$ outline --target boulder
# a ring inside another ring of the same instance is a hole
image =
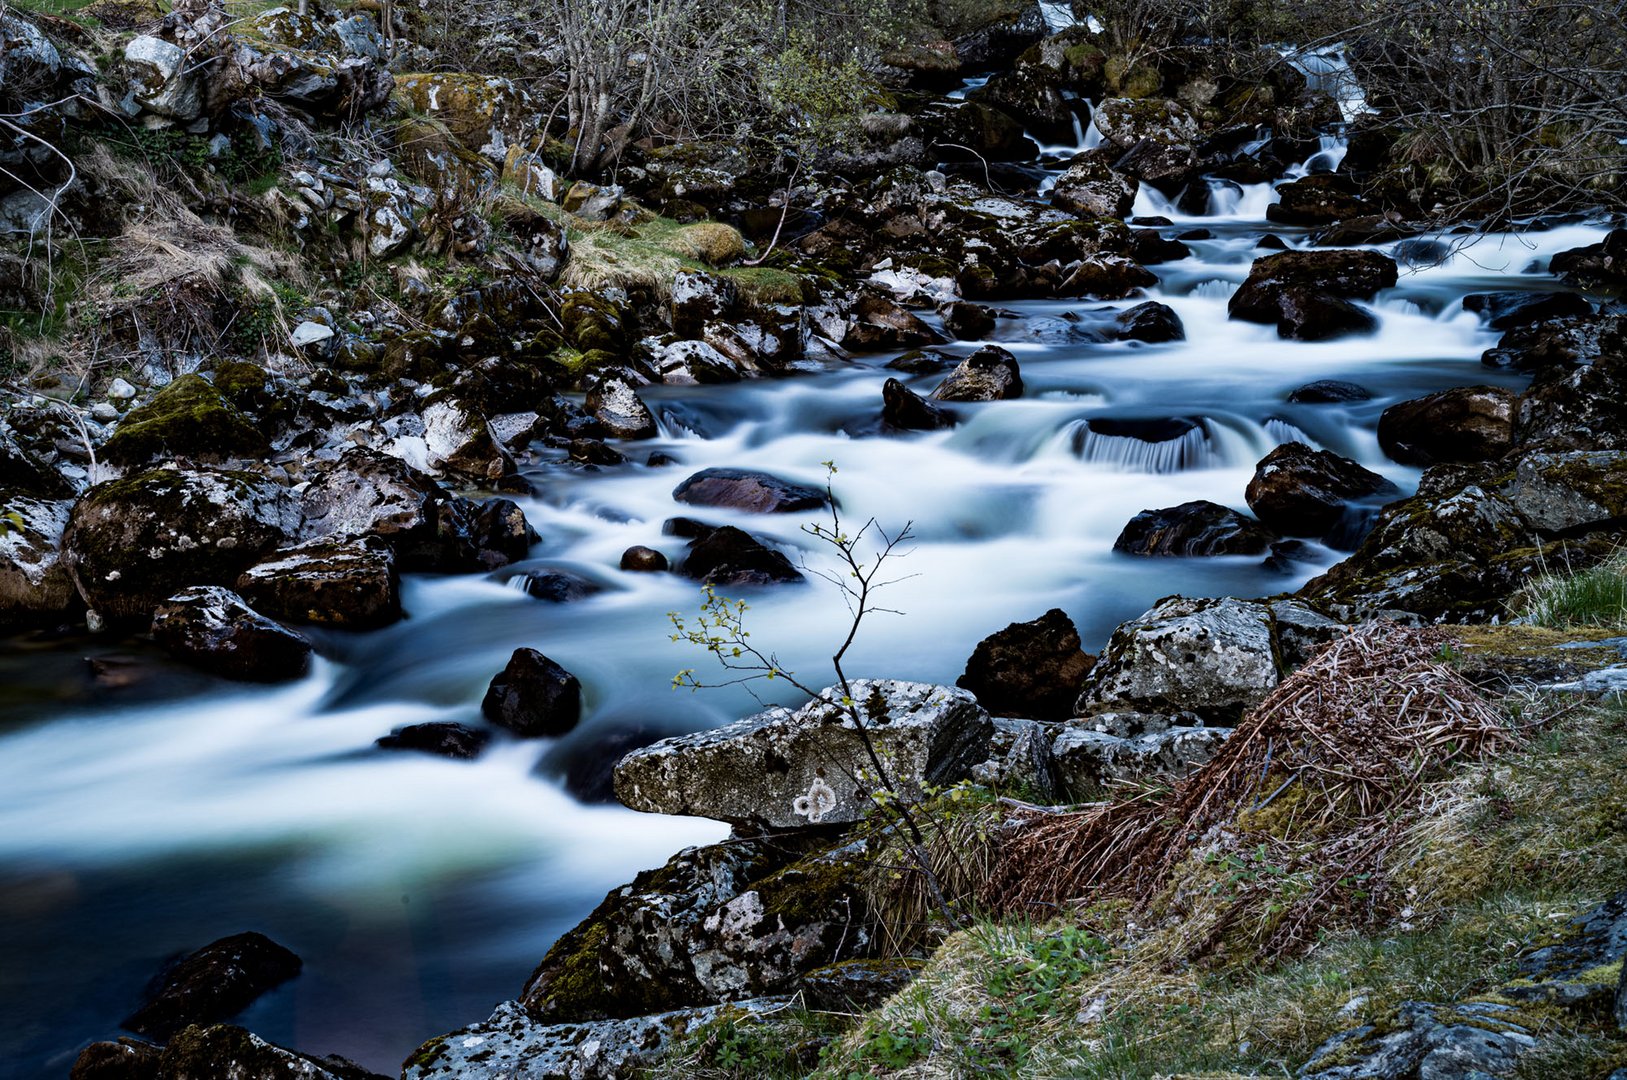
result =
[[[1231,733],[1230,729],[1204,726],[1199,722],[1189,725],[1171,724],[1161,718],[1147,730],[1126,737],[1097,730],[1095,719],[1068,723],[1055,737],[1051,748],[1060,790],[1068,797],[1077,800],[1095,798],[1114,783],[1170,783],[1183,777],[1211,759]]]
[[[962,780],[974,765],[987,759],[992,728],[987,714],[965,690],[889,680],[856,680],[850,689],[863,734],[840,702],[842,690],[833,687],[797,710],[773,709],[716,730],[668,739],[627,755],[616,768],[614,788],[623,805],[648,812],[710,817],[744,827],[788,828],[857,822],[870,810],[877,790],[908,803],[920,799],[926,789]],[[886,773],[878,777],[865,744],[868,738]]]
[[[668,558],[661,552],[643,545],[636,545],[624,551],[619,564],[621,570],[636,572],[665,572],[670,568]]]
[[[1189,147],[1199,135],[1198,121],[1186,108],[1175,101],[1121,97],[1104,99],[1095,109],[1093,116],[1096,127],[1105,140],[1122,151],[1128,151],[1145,141],[1163,147]]]
[[[1508,369],[1527,373],[1562,374],[1575,367],[1592,363],[1611,347],[1619,349],[1623,330],[1627,325],[1627,317],[1619,313],[1589,314],[1562,315],[1537,322],[1513,326],[1504,333],[1497,346],[1482,354],[1482,363],[1488,367]],[[1575,294],[1549,294],[1568,296]]]
[[[1348,333],[1369,331],[1376,325],[1371,316],[1345,301],[1352,299],[1370,299],[1378,290],[1395,286],[1398,269],[1393,259],[1373,251],[1315,250],[1287,251],[1256,259],[1249,276],[1227,303],[1231,317],[1248,321],[1278,325],[1279,336],[1305,340],[1320,340]]]
[[[303,677],[310,665],[311,646],[306,640],[250,608],[237,594],[218,586],[197,586],[180,591],[159,606],[154,614],[151,629],[155,642],[177,657],[226,678],[256,682],[277,682]]]
[[[945,337],[897,302],[873,292],[865,292],[855,304],[841,344],[848,348],[873,350],[908,349],[943,343]]]
[[[643,721],[609,721],[596,717],[593,724],[551,747],[537,765],[539,774],[558,779],[567,793],[580,802],[588,804],[611,804],[616,802],[613,783],[614,767],[627,753],[657,741],[665,735]]]
[[[120,1024],[127,1029],[165,1043],[190,1025],[215,1023],[238,1014],[261,995],[298,975],[302,964],[297,956],[260,933],[249,932],[222,938],[195,951],[165,970],[141,1007]]]
[[[978,643],[956,685],[973,693],[979,704],[995,716],[1051,720],[1068,718],[1094,659],[1083,651],[1077,629],[1063,610],[1053,608],[1033,621],[1011,624]]]
[[[218,462],[230,458],[261,458],[270,450],[265,435],[259,427],[223,397],[218,389],[200,376],[189,373],[174,380],[145,404],[130,411],[120,422],[103,449],[103,457],[113,465],[135,466],[170,458]]]
[[[827,504],[827,493],[821,489],[791,482],[767,473],[735,468],[719,467],[705,469],[689,477],[673,490],[674,500],[690,505],[720,507],[759,513],[789,513],[816,510]]]
[[[747,370],[756,375],[755,368],[745,369],[706,341],[681,340],[661,347],[654,360],[664,383],[671,385],[714,384],[742,381]]]
[[[1158,302],[1148,301],[1120,312],[1115,320],[1114,335],[1121,340],[1131,340],[1149,343],[1163,343],[1184,340],[1186,336],[1183,323],[1171,307]]]
[[[1267,220],[1277,223],[1304,226],[1319,226],[1377,214],[1378,208],[1358,196],[1344,177],[1334,174],[1315,174],[1278,186],[1279,201],[1267,207]]]
[[[106,619],[143,618],[178,589],[193,584],[229,584],[267,552],[292,538],[300,526],[299,506],[283,488],[251,472],[153,470],[95,486],[74,506],[63,539],[63,549],[76,586],[88,606]]]
[[[137,35],[126,44],[123,61],[130,72],[135,101],[145,110],[161,117],[187,123],[198,119],[204,111],[204,98],[196,67],[180,46],[151,35]]]
[[[600,423],[609,437],[630,440],[652,439],[659,434],[655,419],[648,408],[624,379],[610,378],[599,382],[587,395],[586,408]]]
[[[603,591],[601,585],[591,579],[566,571],[546,569],[526,571],[508,579],[510,584],[516,584],[529,596],[548,603],[570,603],[578,601]]]
[[[318,540],[277,551],[238,577],[235,588],[254,608],[280,620],[356,630],[376,629],[393,623],[402,617],[399,580],[394,553],[379,539],[369,538],[339,542]]]
[[[128,1038],[121,1038],[115,1042],[109,1041],[92,1043],[80,1053],[71,1069],[69,1080],[157,1080],[161,1048],[150,1043]]]
[[[1014,399],[1022,396],[1023,385],[1016,359],[1010,352],[998,346],[990,345],[981,348],[963,360],[945,379],[931,395],[933,401],[966,402],[978,402]]]
[[[1158,284],[1157,276],[1131,259],[1121,255],[1105,254],[1086,257],[1070,267],[1065,278],[1055,289],[1056,296],[1071,297],[1087,296],[1107,300],[1124,298],[1136,294],[1138,290]]]
[[[708,322],[726,318],[737,311],[739,302],[737,286],[733,279],[720,275],[697,270],[680,270],[673,279],[670,321],[674,333],[684,339],[700,339]]]
[[[8,427],[0,424],[0,489],[45,498],[61,498],[73,495],[73,488],[56,470],[38,460],[36,456],[22,446]]]
[[[1593,362],[1570,370],[1550,369],[1540,372],[1518,403],[1515,432],[1518,444],[1558,450],[1627,450],[1627,335],[1618,330],[1606,340],[1604,350]]]
[[[450,722],[428,722],[398,728],[390,734],[374,741],[382,749],[415,751],[458,760],[474,760],[491,741],[491,733]]]
[[[1464,310],[1482,315],[1490,329],[1504,331],[1556,319],[1572,317],[1588,318],[1594,314],[1593,305],[1578,293],[1556,291],[1552,292],[1500,292],[1471,294],[1463,298],[1462,305]]]
[[[1116,629],[1088,677],[1074,709],[1081,716],[1123,712],[1166,716],[1188,713],[1212,724],[1234,725],[1244,710],[1264,699],[1281,677],[1274,640],[1272,610],[1263,604],[1227,598],[1213,600],[1172,597]]]
[[[1283,536],[1327,536],[1345,516],[1350,502],[1398,492],[1394,484],[1354,462],[1327,451],[1314,450],[1299,441],[1279,446],[1258,463],[1245,495],[1249,507],[1263,524]]]
[[[725,526],[707,529],[690,543],[688,552],[678,570],[685,576],[711,585],[725,587],[755,586],[803,581],[803,577],[784,554],[772,548],[740,529]]]
[[[984,338],[995,329],[996,321],[995,313],[985,306],[963,301],[956,301],[947,305],[941,313],[945,328],[959,340],[974,341]]]
[[[542,653],[529,648],[516,649],[505,669],[492,679],[482,703],[482,713],[495,723],[523,737],[557,737],[574,729],[581,716],[581,687],[576,677]]]
[[[1180,557],[1246,554],[1253,555],[1265,552],[1277,537],[1259,522],[1227,507],[1202,499],[1170,508],[1143,511],[1128,522],[1114,544],[1114,551],[1139,556]]]
[[[1289,403],[1314,404],[1341,404],[1371,400],[1372,393],[1358,384],[1337,380],[1318,380],[1299,387],[1290,393],[1287,399]]]
[[[889,378],[883,385],[883,405],[881,417],[884,427],[899,431],[918,431],[935,430],[952,427],[956,419],[945,410],[939,409],[907,388],[900,380]]]
[[[1515,1075],[1512,1070],[1523,1055],[1537,1045],[1544,1027],[1533,1023],[1519,1005],[1477,1000],[1451,1006],[1406,1000],[1382,1028],[1368,1024],[1336,1035],[1319,1046],[1297,1075],[1304,1080],[1347,1080],[1358,1077],[1457,1077],[1472,1078]]]
[[[1361,334],[1371,334],[1377,330],[1378,322],[1375,316],[1347,300],[1306,287],[1289,287],[1280,291],[1276,298],[1278,315],[1276,321],[1278,335],[1286,339],[1304,341],[1320,341]]]
[[[163,1080],[388,1080],[349,1061],[335,1056],[317,1058],[274,1045],[240,1027],[218,1025],[210,1027],[191,1026],[172,1038],[159,1061],[158,1076]]]
[[[1393,460],[1405,464],[1490,461],[1503,457],[1513,445],[1516,397],[1512,392],[1496,386],[1459,387],[1389,406],[1380,417],[1377,434],[1381,448]]]
[[[435,396],[422,408],[421,417],[423,422],[422,447],[428,468],[433,471],[446,473],[479,484],[491,484],[514,471],[514,462],[492,431],[484,415],[467,403],[451,396]],[[412,460],[413,453],[397,454]]]
[[[1554,255],[1550,261],[1549,271],[1580,287],[1618,293],[1627,288],[1627,228],[1615,228],[1598,243],[1564,251]]]
[[[0,621],[13,627],[56,618],[71,610],[77,599],[73,578],[61,555],[61,544],[73,504],[67,501],[52,501],[18,493],[13,489],[0,488]]]
[[[980,784],[1017,793],[1022,797],[1043,804],[1056,803],[1063,793],[1052,749],[1051,725],[1024,718],[994,717],[990,748],[991,758],[972,768],[971,779]]]
[[[1074,158],[1067,171],[1058,178],[1051,192],[1051,205],[1084,218],[1103,217],[1121,219],[1130,214],[1139,186],[1136,180],[1113,170],[1111,166],[1119,154],[1113,150],[1098,149],[1085,152]]]

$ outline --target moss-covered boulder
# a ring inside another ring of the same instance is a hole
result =
[[[401,73],[395,77],[396,97],[412,112],[441,120],[452,135],[467,149],[479,153],[492,153],[511,142],[527,142],[534,135],[540,119],[528,94],[509,79],[477,73],[456,72]]]
[[[264,432],[224,396],[220,389],[199,375],[185,375],[173,381],[145,404],[131,411],[120,423],[102,451],[106,461],[128,467],[173,458],[186,460],[216,462],[236,458],[257,458],[269,450]]]
[[[185,585],[228,584],[269,550],[290,539],[300,529],[299,505],[285,489],[258,475],[249,472],[201,470],[153,470],[93,487],[73,508],[62,545],[78,591],[90,607],[106,619],[145,617],[161,602]]]

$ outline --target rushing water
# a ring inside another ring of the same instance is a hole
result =
[[[686,845],[719,839],[723,826],[576,804],[551,777],[560,756],[619,726],[675,732],[715,725],[755,706],[743,692],[673,693],[672,673],[707,659],[670,642],[667,612],[697,609],[698,588],[677,576],[624,574],[615,568],[626,546],[645,543],[678,557],[682,543],[662,534],[676,482],[707,465],[750,466],[816,484],[835,461],[834,487],[849,522],[868,518],[915,533],[885,603],[903,612],[867,626],[850,672],[952,682],[977,640],[1009,622],[1063,607],[1094,649],[1116,624],[1168,593],[1261,595],[1292,589],[1340,556],[1324,549],[1286,574],[1251,558],[1136,560],[1111,553],[1114,536],[1137,511],[1205,498],[1239,507],[1255,461],[1291,437],[1352,457],[1410,489],[1417,475],[1382,458],[1373,427],[1387,404],[1446,386],[1498,380],[1477,358],[1496,338],[1459,304],[1472,290],[1551,287],[1543,270],[1551,253],[1596,240],[1603,230],[1577,225],[1521,236],[1491,236],[1411,270],[1372,305],[1382,323],[1377,335],[1316,344],[1281,342],[1272,329],[1227,320],[1225,301],[1246,274],[1274,190],[1217,184],[1191,259],[1161,267],[1153,295],[1180,314],[1189,340],[1159,346],[1095,342],[1089,328],[1136,302],[1040,301],[1012,304],[994,337],[1018,356],[1028,390],[1023,400],[967,407],[957,430],[892,438],[876,433],[886,355],[786,381],[646,390],[663,435],[632,452],[667,451],[681,465],[584,470],[543,462],[530,471],[539,495],[522,502],[543,539],[523,566],[568,569],[603,584],[600,594],[560,606],[530,599],[498,576],[408,579],[405,622],[368,635],[323,634],[324,659],[302,683],[275,689],[236,687],[177,672],[133,642],[0,643],[0,685],[12,685],[0,726],[0,1046],[17,1077],[61,1077],[84,1040],[109,1036],[164,958],[245,928],[267,932],[306,959],[303,976],[259,1002],[243,1021],[267,1037],[319,1053],[341,1052],[388,1073],[420,1039],[482,1017],[496,1000],[514,995],[545,948],[610,887]],[[430,720],[476,721],[484,685],[520,645],[539,648],[580,676],[587,698],[583,727],[564,740],[500,741],[474,764],[375,751],[371,742],[399,725]],[[831,590],[817,583],[754,594],[749,626],[807,681],[820,682],[847,613]],[[740,524],[827,568],[831,558],[802,529],[809,519],[705,511],[697,517]],[[1294,387],[1326,377],[1358,381],[1375,397],[1352,405],[1288,405]],[[1173,420],[1166,442],[1147,443],[1093,420]],[[1153,192],[1143,192],[1135,212],[1192,224]],[[1343,145],[1334,138],[1321,152],[1334,165]],[[924,394],[938,376],[906,380]]]

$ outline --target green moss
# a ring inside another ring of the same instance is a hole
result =
[[[264,434],[205,379],[197,375],[185,375],[169,384],[150,401],[127,414],[104,449],[106,459],[116,464],[131,465],[172,457],[202,460],[262,456],[268,448]]]
[[[796,305],[813,302],[818,298],[807,278],[800,274],[767,267],[741,267],[722,270],[719,274],[736,282],[741,296],[757,304]]]
[[[599,351],[615,356],[626,356],[629,335],[626,318],[618,306],[601,295],[579,289],[566,295],[560,307],[560,318],[563,325],[565,339],[574,347],[584,353]]]

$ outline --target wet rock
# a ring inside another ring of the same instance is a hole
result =
[[[1375,333],[1378,327],[1377,317],[1349,301],[1307,288],[1290,287],[1277,294],[1278,316],[1276,322],[1279,336],[1287,339],[1305,341],[1321,341],[1354,335]]]
[[[357,630],[374,629],[389,625],[402,617],[399,582],[394,553],[381,541],[371,538],[339,542],[319,540],[280,550],[243,573],[236,581],[236,590],[258,610],[281,620]]]
[[[79,1054],[71,1070],[69,1080],[157,1080],[161,1048],[152,1044],[122,1037],[119,1041],[92,1043]]]
[[[1617,330],[1594,362],[1571,370],[1550,369],[1540,372],[1518,403],[1515,434],[1520,446],[1539,446],[1552,449],[1627,449],[1627,336]]]
[[[1564,375],[1571,368],[1592,363],[1619,341],[1627,322],[1621,314],[1588,314],[1557,317],[1511,328],[1503,336],[1496,347],[1485,352],[1481,360],[1485,366],[1548,375]]]
[[[73,495],[73,489],[56,470],[41,462],[18,442],[13,433],[6,427],[0,425],[0,488],[42,498],[61,498]]]
[[[72,576],[61,555],[61,544],[73,504],[67,501],[49,501],[0,487],[0,622],[16,627],[55,618],[69,611],[78,600]]]
[[[1198,500],[1170,508],[1144,511],[1130,520],[1114,543],[1114,551],[1132,555],[1182,557],[1264,553],[1276,537],[1258,521],[1216,503]]]
[[[168,458],[216,462],[232,458],[259,458],[269,451],[265,433],[220,394],[217,388],[199,375],[184,375],[169,384],[145,404],[128,412],[102,450],[104,458],[114,464],[133,466]]]
[[[1020,793],[1022,797],[1044,804],[1054,803],[1061,797],[1062,787],[1056,762],[1053,756],[1051,726],[1032,719],[994,717],[990,747],[990,759],[973,767],[970,777],[977,783]]]
[[[1491,329],[1502,331],[1554,319],[1574,316],[1587,317],[1593,314],[1592,304],[1579,294],[1567,292],[1496,292],[1471,294],[1463,298],[1462,305],[1465,310],[1482,315]]]
[[[495,723],[523,737],[559,736],[570,732],[579,721],[581,712],[581,687],[576,677],[555,662],[534,649],[520,648],[515,651],[505,669],[494,677],[482,702],[482,713]]]
[[[335,1056],[316,1058],[274,1045],[239,1027],[217,1025],[212,1027],[190,1026],[172,1039],[160,1059],[158,1076],[165,1080],[388,1080],[349,1061]]]
[[[887,369],[898,371],[911,375],[938,374],[957,365],[952,358],[934,351],[916,351],[910,352],[891,361],[885,365]]]
[[[63,539],[63,551],[77,587],[86,604],[105,618],[116,620],[144,617],[179,588],[195,584],[228,584],[270,550],[292,538],[301,521],[297,504],[282,488],[256,475],[242,472],[156,470],[95,486],[74,506]]]
[[[642,545],[636,545],[624,551],[619,564],[621,570],[636,572],[665,572],[670,568],[668,559],[662,552]]]
[[[1165,304],[1150,301],[1122,311],[1115,320],[1116,336],[1123,340],[1131,340],[1149,343],[1161,343],[1184,340],[1186,335],[1183,324],[1176,313]]]
[[[1291,392],[1287,400],[1291,403],[1320,404],[1339,404],[1372,400],[1372,393],[1358,384],[1336,380],[1319,380],[1300,387]]]
[[[1192,256],[1192,250],[1181,241],[1164,237],[1156,229],[1138,229],[1133,231],[1131,256],[1136,263],[1147,266],[1179,261]]]
[[[1627,287],[1627,229],[1618,228],[1613,230],[1600,242],[1556,254],[1550,261],[1549,270],[1567,281],[1583,287],[1611,291],[1620,291]]]
[[[630,385],[622,379],[612,378],[601,382],[587,394],[586,409],[598,420],[609,437],[630,440],[654,438],[659,434],[654,417]]]
[[[885,427],[902,431],[922,431],[943,429],[954,425],[955,418],[946,411],[935,407],[895,379],[890,378],[883,385],[882,423]]]
[[[1325,537],[1343,518],[1351,501],[1397,492],[1394,484],[1354,462],[1327,451],[1316,451],[1302,443],[1294,442],[1279,446],[1258,463],[1245,495],[1248,505],[1263,524],[1285,536]]]
[[[399,453],[393,448],[388,451],[412,461],[422,449],[424,465],[433,472],[443,472],[478,483],[489,484],[514,471],[514,462],[492,432],[484,416],[470,404],[452,397],[436,397],[422,409],[423,434],[406,440],[412,445]]]
[[[1074,711],[1082,716],[1122,712],[1168,716],[1189,712],[1210,724],[1234,725],[1245,709],[1261,701],[1278,682],[1280,675],[1272,630],[1272,613],[1266,605],[1228,598],[1215,600],[1172,597],[1116,629],[1086,681]]]
[[[1305,340],[1319,340],[1354,332],[1368,332],[1376,325],[1371,316],[1345,301],[1371,298],[1378,290],[1395,286],[1398,268],[1392,259],[1373,251],[1288,251],[1254,260],[1248,278],[1227,303],[1230,317],[1258,323],[1277,324],[1280,336]]]
[[[400,728],[376,740],[374,744],[384,749],[420,752],[458,760],[472,760],[478,757],[491,740],[491,733],[450,722],[429,722]]]
[[[303,638],[253,610],[237,594],[218,586],[197,586],[178,592],[157,608],[152,621],[153,640],[178,658],[230,679],[257,682],[276,682],[301,678],[309,668],[311,647]]]
[[[972,341],[983,339],[994,330],[996,323],[995,315],[990,309],[981,305],[956,300],[943,310],[942,316],[945,328],[959,340]]]
[[[297,956],[263,935],[251,932],[222,938],[190,954],[163,972],[141,1007],[120,1024],[127,1029],[162,1042],[168,1041],[190,1025],[215,1023],[234,1016],[265,993],[298,975],[302,964]]]
[[[1096,730],[1090,721],[1072,721],[1057,734],[1051,747],[1060,790],[1073,799],[1092,798],[1114,783],[1172,781],[1181,778],[1210,760],[1231,734],[1230,729],[1171,724],[1162,717],[1148,717],[1150,729],[1131,736],[1120,736]]]
[[[1051,192],[1052,205],[1081,217],[1104,217],[1120,219],[1128,215],[1135,199],[1139,186],[1136,180],[1113,170],[1112,164],[1120,152],[1104,149],[1086,151],[1074,158],[1067,171],[1058,178]]]
[[[678,341],[662,347],[656,357],[656,364],[664,382],[670,385],[715,384],[741,381],[746,375],[738,364],[706,341]]]
[[[589,729],[580,729],[570,738],[550,749],[539,764],[538,773],[559,779],[567,794],[586,804],[616,803],[613,782],[614,768],[627,753],[658,741],[666,734],[640,721],[619,722],[596,719]]]
[[[739,301],[737,288],[733,279],[703,271],[683,270],[675,275],[672,286],[671,321],[673,332],[684,339],[700,339],[707,323],[727,317],[737,310]]]
[[[780,829],[855,822],[869,811],[873,792],[886,786],[899,799],[916,802],[927,788],[955,782],[988,757],[992,724],[969,692],[951,688],[889,680],[855,680],[850,687],[864,730],[886,770],[886,778],[876,776],[864,740],[834,687],[798,710],[773,709],[711,731],[671,738],[625,756],[615,770],[615,790],[623,805],[648,812],[709,817],[739,825]]]
[[[741,529],[725,526],[708,530],[693,540],[679,570],[684,576],[720,587],[754,586],[798,582],[804,579],[784,554],[767,546]]]
[[[1516,396],[1503,388],[1483,386],[1456,388],[1393,405],[1382,413],[1378,426],[1379,445],[1391,459],[1404,464],[1431,464],[1441,462],[1468,462],[1496,460],[1507,454],[1513,443]]]
[[[529,570],[509,580],[511,584],[516,583],[529,596],[548,603],[570,603],[582,600],[602,592],[603,588],[598,583],[579,575],[560,570]]]
[[[1096,108],[1093,115],[1098,130],[1106,140],[1125,152],[1147,141],[1159,147],[1189,147],[1199,133],[1197,120],[1180,104],[1175,101],[1121,97],[1104,99]]]
[[[1267,220],[1282,224],[1306,226],[1317,226],[1377,214],[1378,208],[1359,197],[1345,178],[1334,174],[1316,174],[1279,186],[1280,201],[1267,208]]]
[[[1108,254],[1087,257],[1071,268],[1063,281],[1056,289],[1056,295],[1068,297],[1087,296],[1106,300],[1119,299],[1134,295],[1141,289],[1158,284],[1157,276],[1127,257]]]
[[[942,343],[945,338],[921,319],[897,303],[878,294],[867,292],[860,297],[853,310],[853,320],[848,325],[841,344],[848,348],[877,350],[918,348],[923,346]]]
[[[931,395],[933,401],[966,402],[979,402],[1020,398],[1023,392],[1023,385],[1016,359],[1010,352],[998,346],[989,345],[981,348],[963,360],[945,379]]]
[[[979,642],[956,685],[973,693],[979,704],[995,716],[1063,719],[1069,716],[1094,659],[1082,650],[1079,635],[1070,617],[1055,607],[1033,621],[1012,624]]]
[[[824,506],[827,500],[826,491],[811,486],[797,484],[766,473],[742,469],[721,467],[705,469],[689,477],[673,490],[673,499],[690,505],[720,507],[759,513],[787,513],[816,510]]]
[[[613,467],[625,464],[631,459],[598,439],[583,438],[570,440],[568,447],[569,458],[573,462],[595,467]]]
[[[785,1000],[703,1006],[629,1018],[549,1025],[531,1018],[518,1003],[503,1003],[489,1019],[428,1041],[407,1059],[401,1080],[464,1080],[477,1076],[528,1078],[568,1078],[572,1080],[620,1080],[656,1066],[675,1041],[726,1016],[732,1023],[745,1024],[756,1011],[770,1012],[784,1008]]]

